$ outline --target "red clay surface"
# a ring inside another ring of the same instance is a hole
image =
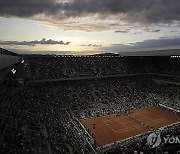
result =
[[[116,115],[110,115],[96,118],[82,121],[82,124],[86,127],[84,128],[89,129],[89,132],[96,142],[97,147],[114,142],[120,140],[139,134],[149,131],[151,128],[157,128],[165,126],[180,121],[180,115],[178,115],[174,113],[159,107],[147,107],[145,108],[133,110],[130,114],[131,117],[124,115],[114,116]],[[143,123],[148,125],[148,127],[146,127],[142,124],[138,122],[143,122]]]

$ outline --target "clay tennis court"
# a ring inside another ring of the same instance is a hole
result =
[[[104,145],[120,140],[139,134],[149,131],[152,128],[157,128],[161,127],[180,121],[180,115],[178,115],[174,113],[159,107],[147,107],[140,109],[132,110],[129,116],[125,115],[122,114],[117,116],[113,115],[110,115],[96,118],[82,121],[82,123],[89,132],[96,142],[96,146],[98,147]]]

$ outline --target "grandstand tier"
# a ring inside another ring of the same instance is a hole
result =
[[[24,56],[25,62],[17,65],[16,79],[23,76],[28,78],[27,84],[21,87],[14,85],[9,85],[5,82],[0,83],[0,153],[35,153],[64,154],[85,153],[90,154],[103,153],[107,154],[120,153],[133,153],[150,154],[158,152],[178,153],[179,149],[179,144],[166,144],[162,142],[159,147],[151,148],[147,143],[147,138],[150,133],[158,131],[163,136],[180,134],[180,95],[179,71],[180,61],[178,58],[164,57],[120,57],[117,55],[108,57],[101,55],[85,57],[61,56],[39,56]]]

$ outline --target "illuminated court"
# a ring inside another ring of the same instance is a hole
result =
[[[89,132],[96,142],[96,146],[101,146],[107,144],[120,140],[139,134],[146,132],[153,128],[157,128],[161,127],[180,121],[180,116],[174,113],[159,107],[148,107],[140,109],[132,110],[129,115],[130,116],[122,114],[117,116],[113,115],[109,115],[101,117],[91,119],[82,121],[82,124],[86,127],[84,128],[89,129]]]

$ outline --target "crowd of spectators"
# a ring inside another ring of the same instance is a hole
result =
[[[16,93],[16,97],[14,99],[14,106],[11,106],[12,110],[9,116],[8,120],[6,120],[7,125],[4,132],[2,142],[0,146],[0,153],[91,153],[89,148],[84,141],[81,135],[79,135],[76,129],[76,125],[72,122],[71,116],[66,113],[66,110],[62,110],[62,106],[56,102],[53,98],[51,91],[52,87],[47,86],[45,89],[42,87],[35,87],[27,88],[20,90]]]
[[[39,56],[33,57],[25,57],[26,62],[28,62],[29,72],[32,80],[53,79],[67,78],[80,77],[98,76],[119,75],[125,74],[146,73],[157,73],[164,74],[179,75],[179,70],[180,62],[179,58],[175,59],[170,57],[122,57],[118,56],[110,57],[106,57],[102,56],[92,57],[80,57],[66,56],[68,57],[60,56],[51,56],[37,57]]]
[[[1,144],[0,153],[79,153],[93,153],[92,147],[88,144],[86,139],[87,135],[80,127],[78,123],[76,122],[75,117],[80,120],[110,114],[120,114],[129,110],[157,105],[160,101],[164,102],[178,92],[178,88],[157,84],[150,79],[142,77],[133,77],[129,78],[121,78],[90,80],[69,81],[56,84],[41,85],[24,87],[17,90],[13,88],[14,96],[9,96],[9,89],[8,91],[4,85],[0,90],[1,120]],[[137,150],[137,144],[135,144],[136,148],[122,148],[121,151],[132,151]],[[180,97],[173,97],[173,99],[178,98]],[[174,105],[176,102],[174,99]],[[140,148],[142,150],[141,145]]]
[[[140,59],[136,61],[132,59],[128,59],[119,57],[109,58],[111,57],[39,57],[29,58],[29,56],[27,60],[26,58],[26,62],[28,62],[29,66],[29,73],[31,77],[32,80],[52,79],[69,78],[76,77],[97,76],[104,76],[113,75],[126,74],[139,73],[144,72],[143,69],[141,65],[141,59]]]
[[[28,86],[20,88],[11,87],[7,86],[1,78],[0,81],[0,153],[73,153],[81,154],[88,153],[94,153],[95,144],[89,144],[90,138],[85,130],[81,126],[77,119],[81,120],[111,114],[120,114],[130,110],[162,104],[172,108],[180,109],[180,89],[177,87],[173,87],[166,85],[156,84],[150,77],[140,76],[135,77],[108,78],[91,80],[75,80],[44,85]],[[77,57],[49,56],[40,57],[30,57],[26,58],[28,75],[33,80],[42,80],[94,76],[102,76],[141,73],[158,73],[179,75],[180,60],[168,57],[152,57],[148,58],[142,57],[105,57],[101,56],[93,57]],[[135,139],[128,143],[105,153],[134,153],[149,154],[158,151],[172,153],[179,151],[176,145],[171,148],[168,144],[153,150],[146,146],[146,140],[147,136],[137,141]],[[163,133],[179,133],[179,125],[169,129],[167,128]]]

